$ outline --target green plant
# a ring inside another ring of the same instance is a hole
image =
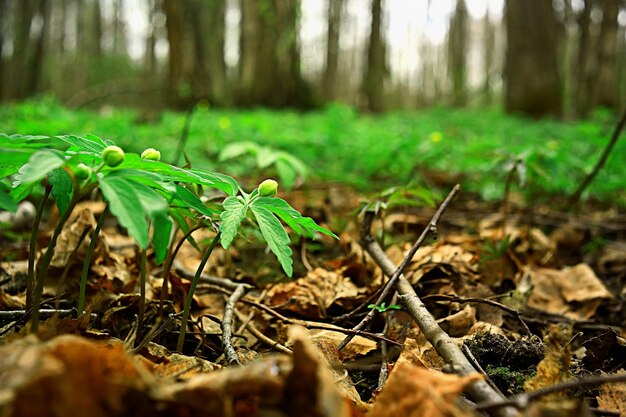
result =
[[[37,331],[41,298],[47,270],[55,250],[56,242],[75,205],[85,196],[98,188],[107,205],[92,236],[92,242],[86,261],[88,262],[103,219],[109,211],[137,242],[142,254],[142,295],[145,290],[145,251],[151,243],[158,264],[164,261],[173,247],[169,243],[173,220],[185,234],[190,230],[188,221],[201,222],[210,225],[221,219],[221,225],[207,250],[190,288],[184,310],[179,343],[181,348],[195,284],[214,247],[219,241],[225,249],[230,246],[242,221],[251,212],[267,243],[288,276],[292,275],[291,251],[287,233],[280,219],[298,234],[313,238],[316,232],[337,236],[318,225],[310,218],[303,216],[282,199],[274,197],[277,185],[272,179],[262,183],[264,197],[257,188],[250,195],[244,192],[233,178],[223,174],[197,169],[184,169],[158,161],[156,149],[148,149],[141,155],[125,152],[111,141],[92,135],[80,136],[67,135],[55,137],[0,136],[0,147],[6,151],[2,156],[6,163],[0,167],[1,178],[13,176],[13,188],[4,196],[14,203],[26,198],[42,181],[46,189],[45,196],[52,195],[61,215],[48,245],[40,258],[35,272],[33,250],[31,256],[33,276],[29,277],[32,290],[27,296],[31,310],[31,331]],[[203,202],[198,190],[212,188],[225,192],[226,197],[221,205],[206,206]],[[82,313],[87,266],[81,277],[79,304]],[[33,233],[39,228],[35,225]]]
[[[481,260],[484,262],[501,258],[505,255],[507,250],[511,244],[511,235],[506,235],[501,239],[488,240],[482,247],[484,253],[481,257]]]
[[[242,162],[242,156],[247,155],[253,155],[257,170],[262,171],[273,166],[278,177],[287,189],[291,189],[295,185],[297,180],[305,180],[308,175],[308,168],[300,159],[289,153],[266,146],[261,146],[253,142],[246,141],[232,143],[223,148],[219,155],[218,159],[222,162],[237,158]]]
[[[404,308],[401,306],[396,304],[392,304],[387,306],[385,302],[383,302],[379,305],[373,304],[369,304],[368,307],[370,309],[374,308],[380,313],[384,313],[390,310],[401,310]]]

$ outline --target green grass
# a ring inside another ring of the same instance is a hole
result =
[[[351,108],[335,105],[318,112],[300,113],[291,111],[247,110],[220,110],[198,109],[193,119],[186,150],[194,166],[219,170],[237,177],[248,177],[257,181],[262,176],[274,175],[271,171],[260,172],[250,157],[235,161],[218,162],[217,157],[224,145],[239,141],[252,141],[289,152],[303,160],[311,168],[313,180],[345,182],[365,191],[376,192],[392,185],[402,185],[420,180],[419,173],[424,169],[435,169],[453,174],[464,173],[463,185],[465,189],[477,192],[487,199],[501,198],[507,173],[506,163],[520,155],[527,170],[527,181],[523,188],[525,195],[533,199],[544,199],[555,194],[568,195],[574,191],[586,173],[592,169],[609,138],[616,118],[606,113],[597,113],[591,120],[572,122],[548,120],[537,121],[509,116],[495,109],[459,109],[435,108],[421,111],[392,113],[379,116],[361,115]],[[137,110],[114,109],[99,112],[67,110],[49,98],[0,107],[0,132],[47,135],[92,133],[112,140],[131,151],[141,152],[146,147],[160,148],[165,160],[174,153],[184,122],[184,114],[164,112],[155,124],[137,124]],[[607,164],[592,184],[587,195],[608,202],[626,203],[624,167],[626,160],[626,140],[622,139],[615,148]]]

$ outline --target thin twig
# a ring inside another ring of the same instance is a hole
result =
[[[477,372],[458,346],[448,334],[443,331],[437,322],[419,298],[410,283],[404,276],[400,274],[396,287],[399,294],[399,300],[405,307],[417,324],[424,335],[444,360],[453,366],[453,369],[458,369],[461,375],[466,375]],[[374,213],[366,212],[364,218],[361,233],[361,244],[379,266],[389,275],[393,274],[397,269],[396,265],[391,261],[371,234],[371,226],[374,219]],[[467,390],[470,397],[475,401],[501,401],[502,397],[485,381],[480,380],[472,383]],[[516,412],[512,407],[497,409],[495,415],[501,417],[515,416]]]
[[[232,345],[231,341],[232,337],[233,314],[235,305],[245,294],[245,286],[238,286],[236,290],[231,294],[226,303],[224,311],[224,314],[221,325],[222,335],[222,342],[223,350],[229,365],[242,365],[235,350]]]
[[[310,330],[312,329],[325,330],[337,332],[351,335],[360,336],[375,340],[383,340],[396,346],[402,346],[402,344],[394,340],[385,337],[379,334],[359,330],[347,329],[335,326],[317,323],[317,322],[314,323],[306,321],[287,318],[268,306],[246,298],[240,299],[244,303],[259,309],[267,313],[288,324],[300,325]],[[207,284],[203,288],[209,288],[227,294],[231,294],[231,292],[221,287]]]
[[[262,343],[282,353],[291,354],[293,353],[291,349],[278,342],[273,340],[260,331],[252,322],[247,322],[245,328]],[[247,319],[242,313],[235,309],[235,311],[240,321],[244,321]]]
[[[565,381],[560,383],[529,392],[520,394],[512,398],[493,402],[489,402],[477,405],[475,409],[484,411],[498,409],[502,407],[511,406],[515,407],[521,410],[527,407],[530,402],[541,397],[558,392],[574,388],[599,385],[606,383],[611,383],[626,382],[626,374],[613,374],[607,375],[593,376]]]
[[[352,329],[360,330],[369,325],[375,314],[379,305],[387,298],[392,289],[394,289],[397,281],[419,248],[431,233],[436,233],[437,224],[441,216],[460,189],[460,185],[456,184],[435,213],[427,226],[415,242],[401,263],[390,276],[389,280],[385,285],[375,304],[364,318]],[[350,342],[353,337],[349,335],[338,345],[337,349],[341,350]]]
[[[439,300],[453,302],[457,302],[462,304],[467,303],[482,303],[502,310],[516,317],[524,328],[528,336],[532,336],[532,333],[522,317],[523,313],[493,300],[481,298],[467,297],[462,297],[444,294],[435,294],[422,297],[422,301],[431,300],[435,301]]]
[[[569,202],[570,205],[578,203],[582,194],[589,185],[594,179],[606,162],[610,153],[620,137],[620,133],[626,124],[626,109],[625,109],[613,132],[613,133],[609,142],[605,148],[600,158],[594,168],[584,179],[574,194],[570,197]]]

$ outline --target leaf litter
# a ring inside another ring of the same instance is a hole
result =
[[[137,329],[139,253],[115,224],[106,225],[97,242],[88,285],[88,297],[92,320],[75,319],[71,313],[84,251],[102,206],[84,204],[63,231],[51,269],[53,278],[45,289],[52,318],[45,322],[37,337],[28,335],[18,314],[26,306],[23,283],[26,250],[4,239],[7,248],[0,267],[0,416],[68,415],[82,409],[87,415],[262,416],[473,416],[479,414],[463,394],[476,380],[486,380],[506,396],[529,392],[590,375],[624,375],[626,352],[624,297],[626,293],[626,254],[620,217],[602,217],[595,211],[593,225],[583,227],[583,216],[568,215],[548,225],[530,221],[523,211],[510,213],[505,229],[499,215],[476,216],[458,209],[460,202],[439,227],[439,238],[421,247],[403,272],[437,322],[474,363],[477,373],[456,376],[454,367],[447,363],[404,310],[390,309],[376,315],[367,334],[358,334],[342,351],[337,346],[364,314],[387,277],[360,245],[358,221],[346,224],[339,243],[295,244],[294,280],[281,280],[276,262],[252,242],[238,243],[227,252],[217,249],[195,294],[191,324],[182,352],[175,352],[179,316],[189,285],[189,274],[200,262],[200,253],[190,244],[184,244],[171,274],[171,294],[161,307],[161,269],[150,264],[144,329]],[[562,413],[585,412],[591,407],[624,414],[624,381],[557,392],[525,406],[531,415],[545,415],[555,408]],[[374,234],[384,242],[387,256],[398,265],[408,252],[407,233],[415,235],[427,224],[432,209],[410,209],[391,212]],[[294,207],[330,224],[336,212],[345,217],[355,205],[355,196],[328,188],[327,195],[319,188],[310,193],[294,192]],[[222,345],[224,306],[234,287],[246,284],[252,289],[236,304],[232,346],[242,366],[228,366]],[[197,231],[193,240],[204,246],[203,231]],[[388,376],[381,385],[379,375],[384,368]],[[47,238],[44,230],[39,238],[41,247]]]

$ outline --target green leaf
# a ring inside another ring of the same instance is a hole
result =
[[[19,149],[1,148],[0,146],[0,178],[3,178],[18,172],[21,167],[28,161],[34,150],[26,149]]]
[[[77,149],[100,154],[107,146],[104,141],[97,136],[90,134],[88,134],[83,137],[72,135],[57,136],[57,138],[73,146]]]
[[[64,154],[60,151],[48,149],[44,149],[35,153],[30,157],[29,162],[20,169],[17,177],[13,185],[15,187],[22,184],[34,182],[38,182],[55,169],[60,167],[65,164],[66,160]]]
[[[11,212],[16,212],[17,208],[17,204],[13,199],[10,194],[3,190],[0,190],[0,209],[3,210]]]
[[[130,153],[126,155],[124,162],[115,169],[134,169],[159,174],[162,180],[166,180],[176,182],[183,182],[197,184],[221,190],[230,195],[235,195],[239,192],[239,187],[236,181],[231,177],[223,174],[196,169],[184,169],[158,161],[142,160],[139,155]],[[112,169],[104,168],[103,173]]]
[[[148,231],[149,225],[147,219],[147,215],[154,220],[167,213],[168,207],[167,203],[164,198],[155,191],[146,185],[121,176],[108,175],[100,178],[100,187],[106,200],[110,203],[111,212],[117,217],[121,225],[127,229],[129,233],[137,242],[142,249],[146,249],[148,245]]]
[[[239,198],[231,196],[224,199],[223,206],[224,210],[221,214],[221,223],[220,228],[221,236],[220,243],[227,250],[237,234],[238,229],[242,221],[245,219],[247,207]]]
[[[287,276],[291,277],[293,273],[293,262],[291,257],[292,251],[289,246],[290,242],[288,235],[283,226],[273,213],[266,208],[260,205],[254,205],[250,207],[256,219],[263,236],[267,243],[270,249],[276,256]]]
[[[57,168],[48,175],[48,181],[52,188],[52,194],[55,198],[56,203],[60,213],[64,215],[69,208],[73,190],[73,186],[72,179],[68,173],[63,169]]]
[[[209,217],[216,213],[215,211],[210,209],[203,204],[199,197],[185,187],[176,184],[176,190],[174,194],[174,197],[182,202],[187,207],[191,208],[195,210],[199,213]]]
[[[313,237],[315,232],[319,232],[338,239],[336,235],[330,231],[318,225],[314,220],[309,217],[304,217],[284,200],[276,197],[260,197],[252,202],[251,206],[258,206],[263,207],[276,215],[284,221],[288,225],[299,235],[304,235],[308,237]]]
[[[157,265],[162,263],[166,256],[172,228],[172,223],[168,215],[162,212],[156,212],[153,217],[153,244],[155,252],[155,260]]]
[[[226,160],[241,156],[245,154],[256,155],[259,150],[259,146],[253,142],[245,141],[243,142],[238,142],[232,143],[224,147],[220,153],[218,157],[218,161],[222,162]]]

